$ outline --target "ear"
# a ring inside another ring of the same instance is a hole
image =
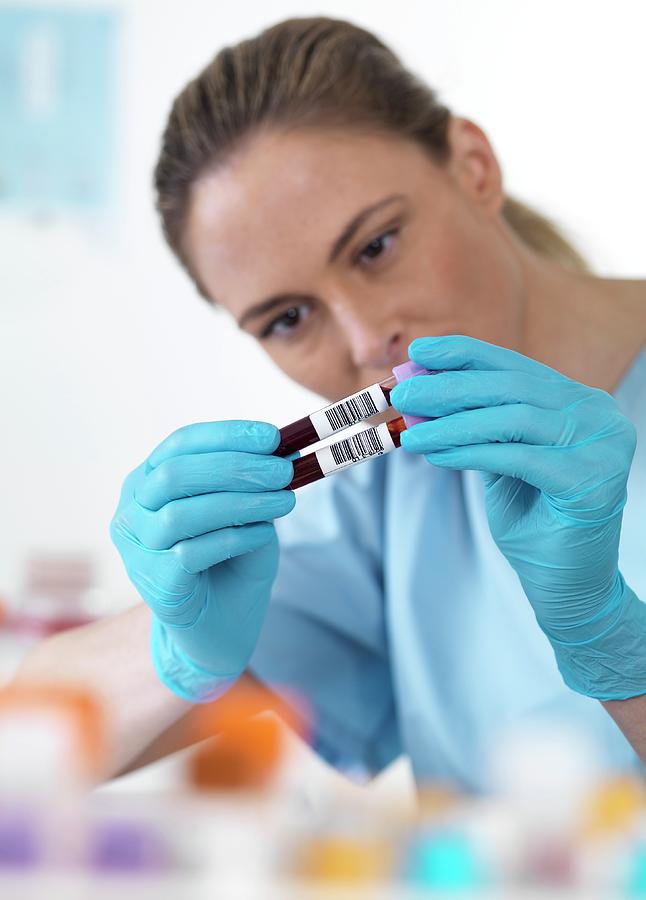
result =
[[[502,181],[502,174],[495,154],[486,136],[480,127],[468,119],[452,116],[448,128],[448,138],[451,150],[451,155],[448,168],[457,186],[466,196],[486,213],[496,216],[500,211],[505,199]]]

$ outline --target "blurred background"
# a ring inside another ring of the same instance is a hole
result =
[[[454,113],[472,118],[485,130],[500,158],[508,192],[556,220],[601,275],[643,278],[646,135],[644,110],[646,6],[640,0],[515,2],[511,0],[407,0],[377,4],[368,0],[216,3],[205,0],[129,0],[73,3],[0,2],[0,353],[2,509],[0,515],[0,602],[13,616],[12,636],[0,636],[0,679],[7,678],[26,646],[44,634],[91,616],[116,611],[138,601],[107,533],[123,479],[170,431],[190,422],[229,418],[260,418],[281,425],[319,406],[319,399],[288,381],[223,314],[210,308],[199,296],[164,244],[153,205],[152,173],[171,100],[223,45],[236,42],[285,17],[323,14],[349,19],[376,32],[436,89]],[[405,760],[388,777],[400,797],[412,788]],[[234,382],[224,375],[243,354],[246,370]],[[320,773],[322,765],[302,755],[301,762]]]

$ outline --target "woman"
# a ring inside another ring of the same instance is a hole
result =
[[[403,434],[404,449],[294,493],[285,490],[292,476],[292,462],[272,456],[279,437],[273,424],[246,422],[196,423],[171,434],[127,477],[112,525],[112,537],[144,604],[122,615],[43,643],[25,662],[19,677],[55,677],[63,668],[104,695],[112,714],[117,771],[168,751],[191,703],[212,700],[250,680],[299,690],[313,711],[315,749],[340,768],[361,766],[373,774],[405,751],[418,779],[443,778],[477,791],[486,785],[482,761],[501,727],[549,713],[591,730],[612,766],[633,766],[635,755],[597,700],[601,700],[645,757],[646,652],[646,562],[643,533],[646,502],[646,282],[596,278],[548,221],[505,196],[496,156],[478,126],[451,115],[375,36],[345,22],[320,18],[289,20],[220,53],[174,101],[155,176],[165,238],[208,302],[224,307],[294,380],[333,400],[381,379],[408,356],[439,375],[412,379],[392,392],[395,408],[434,419]]]

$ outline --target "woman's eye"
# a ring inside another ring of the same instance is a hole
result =
[[[383,256],[390,246],[389,238],[394,238],[397,234],[399,229],[394,228],[386,232],[372,240],[361,252],[357,257],[357,261],[361,261],[365,256],[370,261]]]
[[[293,306],[285,310],[282,314],[271,321],[261,332],[261,338],[266,338],[272,336],[289,336],[296,331],[309,314],[309,308],[305,306]]]

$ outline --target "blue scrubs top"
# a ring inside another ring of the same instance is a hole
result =
[[[295,512],[276,522],[281,544],[281,563],[268,613],[249,669],[279,693],[282,685],[302,696],[313,714],[313,748],[338,769],[373,775],[403,753],[409,755],[416,781],[444,780],[476,792],[487,790],[485,759],[501,728],[540,717],[558,717],[590,731],[609,769],[625,769],[639,765],[633,750],[598,701],[572,692],[562,682],[550,644],[538,626],[516,575],[491,538],[484,506],[484,486],[479,472],[434,468],[424,458],[398,450],[298,491]],[[638,445],[628,485],[619,560],[623,576],[640,598],[646,601],[646,348],[642,349],[614,393],[619,406],[638,428]]]

